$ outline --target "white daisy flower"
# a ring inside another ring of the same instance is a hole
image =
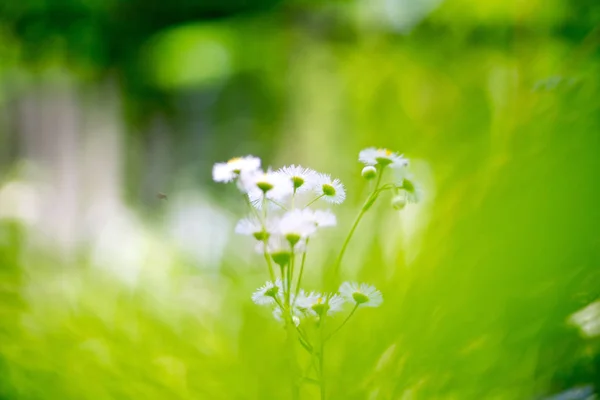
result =
[[[263,241],[269,237],[274,231],[277,225],[278,221],[272,218],[268,218],[264,224],[258,218],[254,217],[248,217],[240,220],[237,224],[235,228],[235,232],[239,234],[246,235],[252,235],[255,239],[259,241]]]
[[[389,165],[394,168],[404,167],[408,165],[408,160],[401,155],[384,148],[367,148],[360,151],[359,156],[359,161],[363,163],[368,166],[380,165],[382,167]]]
[[[301,239],[305,239],[316,232],[317,228],[314,218],[314,214],[309,210],[303,210],[297,209],[285,213],[278,223],[278,233],[286,238],[292,246],[298,243]]]
[[[342,203],[345,199],[346,195],[344,186],[339,179],[332,179],[330,175],[326,174],[318,174],[315,180],[314,189],[315,193],[327,201],[334,204],[338,204]]]
[[[215,163],[212,172],[213,180],[217,182],[223,182],[225,183],[233,181],[243,173],[259,170],[262,161],[258,158],[253,156],[246,156],[244,157],[239,157],[233,158],[226,162]]]
[[[293,184],[288,178],[281,174],[269,170],[268,172],[258,171],[241,174],[240,179],[243,187],[242,191],[247,192],[251,203],[260,208],[264,199],[270,199],[278,202],[282,201],[293,193]]]
[[[252,300],[255,304],[260,305],[269,305],[275,303],[275,298],[282,295],[281,294],[283,291],[282,287],[282,283],[280,279],[278,279],[274,282],[268,281],[262,286],[255,291],[252,295]]]
[[[360,307],[378,307],[383,302],[383,298],[381,292],[371,285],[363,283],[359,284],[355,282],[343,282],[339,289],[340,294],[348,302],[357,304]]]
[[[321,316],[325,314],[329,316],[334,315],[335,313],[343,310],[344,298],[337,294],[329,295],[329,301],[327,301],[327,294],[323,294],[316,292],[307,293],[303,294],[302,298],[298,297],[296,305],[302,310],[314,316]]]
[[[277,172],[281,174],[291,180],[293,187],[293,192],[298,193],[305,192],[311,188],[315,180],[317,173],[312,169],[294,165],[285,166],[278,170]]]

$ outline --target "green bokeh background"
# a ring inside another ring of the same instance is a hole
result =
[[[600,387],[599,337],[586,337],[568,317],[600,298],[599,174],[600,170],[600,4],[594,1],[362,1],[146,1],[22,0],[0,3],[0,207],[6,207],[6,188],[27,181],[35,190],[57,161],[43,155],[59,132],[42,123],[32,138],[40,150],[31,152],[27,121],[47,121],[42,110],[22,116],[19,106],[33,100],[43,110],[69,93],[75,101],[55,114],[79,115],[74,131],[82,131],[97,110],[118,110],[101,114],[98,126],[115,127],[119,146],[102,148],[102,128],[85,134],[101,143],[86,154],[107,162],[93,178],[84,158],[74,162],[80,180],[93,183],[103,170],[118,176],[116,198],[136,229],[76,231],[66,249],[38,225],[48,208],[34,222],[0,212],[0,399],[291,399],[283,327],[250,301],[250,293],[268,277],[249,242],[233,234],[233,223],[245,211],[234,188],[211,183],[211,164],[242,154],[260,155],[265,165],[303,164],[335,175],[347,185],[349,199],[336,210],[340,222],[336,231],[325,235],[310,254],[307,287],[317,289],[366,193],[356,154],[366,146],[388,147],[408,155],[425,194],[423,202],[397,213],[384,197],[364,220],[345,259],[343,276],[375,284],[386,296],[382,307],[358,313],[329,348],[326,369],[329,399],[537,399],[585,384]],[[72,221],[55,220],[54,224],[76,224],[101,202],[87,197]],[[318,387],[308,384],[302,387],[302,399],[319,399]],[[185,208],[190,197],[204,199],[201,213]],[[172,220],[184,221],[183,240],[170,229]],[[83,143],[76,140],[73,148],[53,150],[60,160]],[[115,237],[120,246],[104,248],[98,243]],[[168,201],[156,198],[157,192],[167,193]],[[109,162],[117,151],[119,164]]]

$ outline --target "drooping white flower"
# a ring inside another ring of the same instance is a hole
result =
[[[347,301],[360,307],[377,307],[383,303],[383,297],[380,291],[373,286],[365,283],[347,282],[343,282],[339,289],[341,296]]]
[[[275,229],[278,224],[278,220],[273,218],[267,218],[264,223],[255,217],[249,217],[240,220],[237,224],[235,228],[235,232],[239,234],[246,235],[252,235],[255,239],[259,241],[263,241],[267,239],[273,232],[274,234]]]
[[[406,195],[401,194],[397,194],[399,195],[394,196],[391,201],[391,204],[394,209],[399,211],[403,209],[406,205],[407,201],[406,199]]]
[[[345,199],[346,195],[344,186],[339,179],[332,179],[330,175],[326,174],[318,174],[315,180],[314,186],[314,190],[317,195],[321,197],[325,200],[329,202],[334,204],[338,204],[342,203]]]
[[[278,233],[283,236],[293,245],[294,245],[302,239],[305,239],[317,231],[317,226],[314,220],[314,214],[308,209],[303,210],[297,209],[285,213],[278,223]]]
[[[242,185],[242,191],[248,193],[249,200],[254,205],[260,208],[264,200],[267,199],[277,202],[281,202],[293,193],[293,185],[290,179],[281,174],[269,170],[268,172],[256,171],[252,173],[243,173],[240,177]]]
[[[368,166],[372,166],[379,165],[383,167],[390,165],[393,168],[407,167],[409,161],[401,155],[397,153],[387,149],[383,148],[372,148],[363,149],[359,154],[359,161],[363,163]]]
[[[422,200],[423,192],[420,186],[414,181],[413,177],[410,174],[403,178],[402,183],[402,190],[406,195],[406,199],[407,203],[417,203]]]
[[[302,297],[297,299],[297,306],[301,309],[313,316],[321,316],[326,315],[330,316],[343,310],[344,298],[337,294],[324,294],[316,292],[312,292],[310,293],[304,293]]]
[[[312,169],[294,165],[285,166],[276,171],[291,180],[294,192],[299,193],[304,192],[310,189],[314,183],[317,173]]]
[[[249,156],[233,158],[226,162],[215,163],[212,170],[213,180],[217,182],[223,182],[225,183],[233,181],[243,173],[256,171],[260,168],[261,162],[259,158],[249,155]]]
[[[255,304],[262,305],[268,305],[276,303],[275,299],[282,294],[283,290],[281,280],[278,279],[274,282],[268,281],[262,286],[255,291],[252,295],[252,300]]]

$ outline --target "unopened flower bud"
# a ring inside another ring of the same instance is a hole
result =
[[[361,173],[364,178],[368,180],[370,180],[376,177],[377,175],[377,171],[375,167],[373,166],[367,166],[363,168]]]
[[[405,196],[399,195],[398,195],[394,197],[393,198],[391,202],[392,207],[397,210],[401,210],[405,207],[406,203],[406,199]]]

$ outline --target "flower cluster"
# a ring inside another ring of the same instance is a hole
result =
[[[235,229],[236,233],[250,236],[255,240],[257,251],[263,254],[269,269],[270,279],[253,293],[252,299],[256,304],[271,307],[275,318],[298,327],[302,320],[312,319],[320,322],[326,317],[342,312],[346,303],[354,306],[347,320],[358,308],[379,306],[383,301],[382,293],[374,287],[365,283],[343,282],[335,294],[301,290],[301,284],[309,242],[322,229],[335,226],[338,220],[328,206],[341,204],[346,198],[345,188],[340,180],[330,175],[297,165],[285,166],[277,170],[261,168],[261,160],[253,156],[246,156],[215,164],[213,168],[213,179],[218,182],[235,182],[249,205],[251,215],[239,221]],[[420,191],[408,171],[409,163],[403,156],[386,149],[369,148],[360,152],[358,160],[365,165],[361,173],[364,178],[375,182],[373,191],[365,203],[339,255],[334,269],[339,269],[344,252],[357,224],[368,209],[383,191],[393,191],[392,207],[399,209],[420,199]],[[392,171],[391,182],[384,184],[381,179],[387,169]],[[304,344],[308,346],[308,339],[304,336]]]

